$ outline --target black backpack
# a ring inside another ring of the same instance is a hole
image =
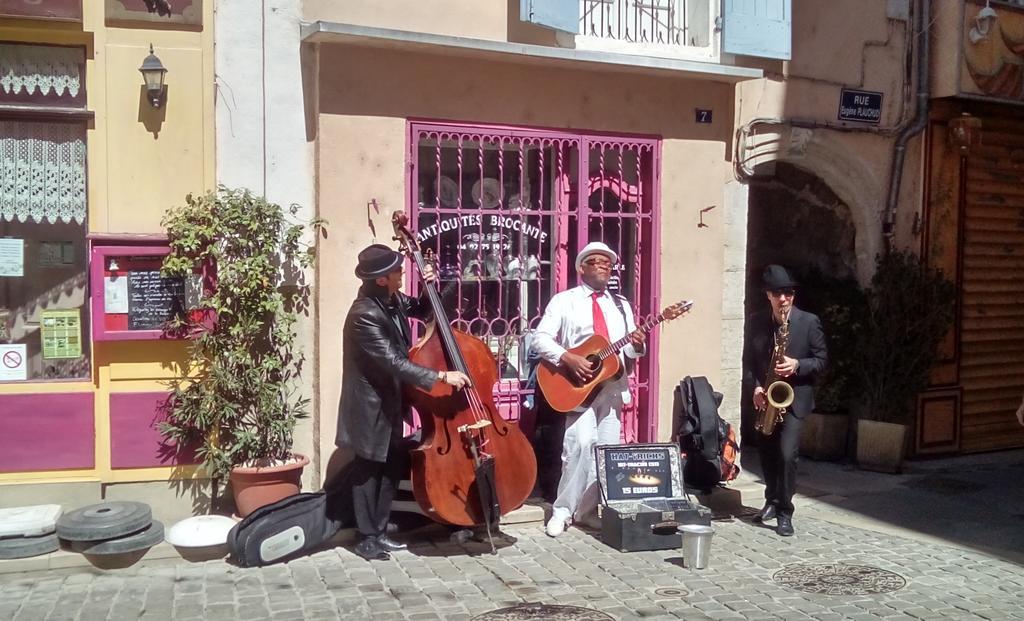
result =
[[[684,456],[683,473],[684,485],[705,494],[722,482],[734,479],[739,473],[740,469],[736,462],[739,450],[731,425],[719,416],[718,411],[724,396],[713,390],[706,377],[687,377],[676,387],[675,394],[673,435],[678,439],[680,449]]]

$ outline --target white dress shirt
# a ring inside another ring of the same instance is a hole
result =
[[[533,351],[543,359],[553,364],[560,364],[560,358],[567,350],[577,346],[594,334],[592,295],[595,291],[584,283],[576,287],[559,293],[552,297],[536,330],[531,345]],[[617,341],[636,329],[631,308],[628,301],[620,296],[625,314],[625,322],[610,292],[605,290],[597,300],[603,313],[611,342]],[[619,379],[611,380],[602,390],[616,389],[621,393],[623,402],[627,404],[631,401],[627,379],[624,372]],[[620,353],[633,359],[643,355],[644,351],[638,351],[629,342]]]

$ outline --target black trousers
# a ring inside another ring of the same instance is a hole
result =
[[[533,443],[538,468],[537,475],[537,482],[544,499],[553,503],[556,497],[562,469],[561,457],[564,439],[566,415],[553,410],[543,398],[538,387],[535,399],[537,404],[536,421]]]
[[[792,500],[796,488],[797,468],[803,420],[789,413],[785,416],[781,426],[777,426],[773,434],[768,437],[761,436],[759,443],[759,452],[766,486],[765,493],[766,502],[774,504],[779,515],[792,516],[794,511]]]
[[[356,456],[352,466],[352,504],[357,530],[361,537],[374,537],[385,534],[392,504],[402,472],[400,460],[394,459],[389,454],[388,462],[376,462]]]

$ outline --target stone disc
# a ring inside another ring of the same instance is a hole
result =
[[[62,506],[55,504],[48,504],[0,509],[0,537],[34,537],[54,533],[56,522],[62,513]]]
[[[13,537],[0,539],[0,559],[14,559],[25,558],[53,552],[59,549],[59,540],[56,533],[50,533],[45,535],[26,537]]]
[[[101,555],[127,553],[149,548],[163,541],[164,537],[164,527],[161,522],[153,520],[149,526],[138,532],[121,537],[113,538],[100,541],[73,541],[70,545],[72,550],[80,553]]]
[[[153,521],[150,507],[143,503],[128,501],[111,501],[81,508],[65,514],[58,519],[56,529],[60,538],[70,541],[96,541],[116,538],[145,529]]]

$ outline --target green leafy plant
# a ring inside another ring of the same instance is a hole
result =
[[[296,421],[307,416],[308,399],[299,395],[295,383],[302,369],[303,357],[294,347],[298,315],[306,310],[310,291],[303,274],[314,261],[313,247],[306,235],[311,228],[314,240],[324,222],[301,223],[294,221],[300,207],[293,205],[287,210],[247,191],[223,188],[199,197],[188,195],[184,205],[170,209],[163,220],[169,240],[170,252],[163,262],[162,275],[188,279],[199,270],[214,270],[215,276],[204,287],[198,303],[206,318],[179,317],[168,328],[189,335],[187,376],[173,381],[167,405],[167,421],[159,426],[161,433],[181,447],[195,446],[207,472],[216,479],[226,476],[234,466],[290,458]]]
[[[903,251],[891,251],[876,258],[876,271],[869,286],[864,292],[866,304],[860,316],[850,318],[856,335],[851,352],[852,375],[857,396],[862,401],[864,418],[908,425],[913,419],[917,394],[927,387],[930,372],[937,358],[939,345],[954,323],[956,287],[941,272],[928,266],[916,255]]]
[[[798,279],[802,285],[797,300],[798,306],[818,315],[821,320],[828,346],[829,362],[824,375],[819,379],[816,397],[816,411],[829,414],[848,413],[851,405],[858,396],[858,383],[855,373],[856,362],[853,355],[859,335],[861,319],[865,312],[867,304],[865,293],[854,278],[832,276],[812,267],[802,271]]]

